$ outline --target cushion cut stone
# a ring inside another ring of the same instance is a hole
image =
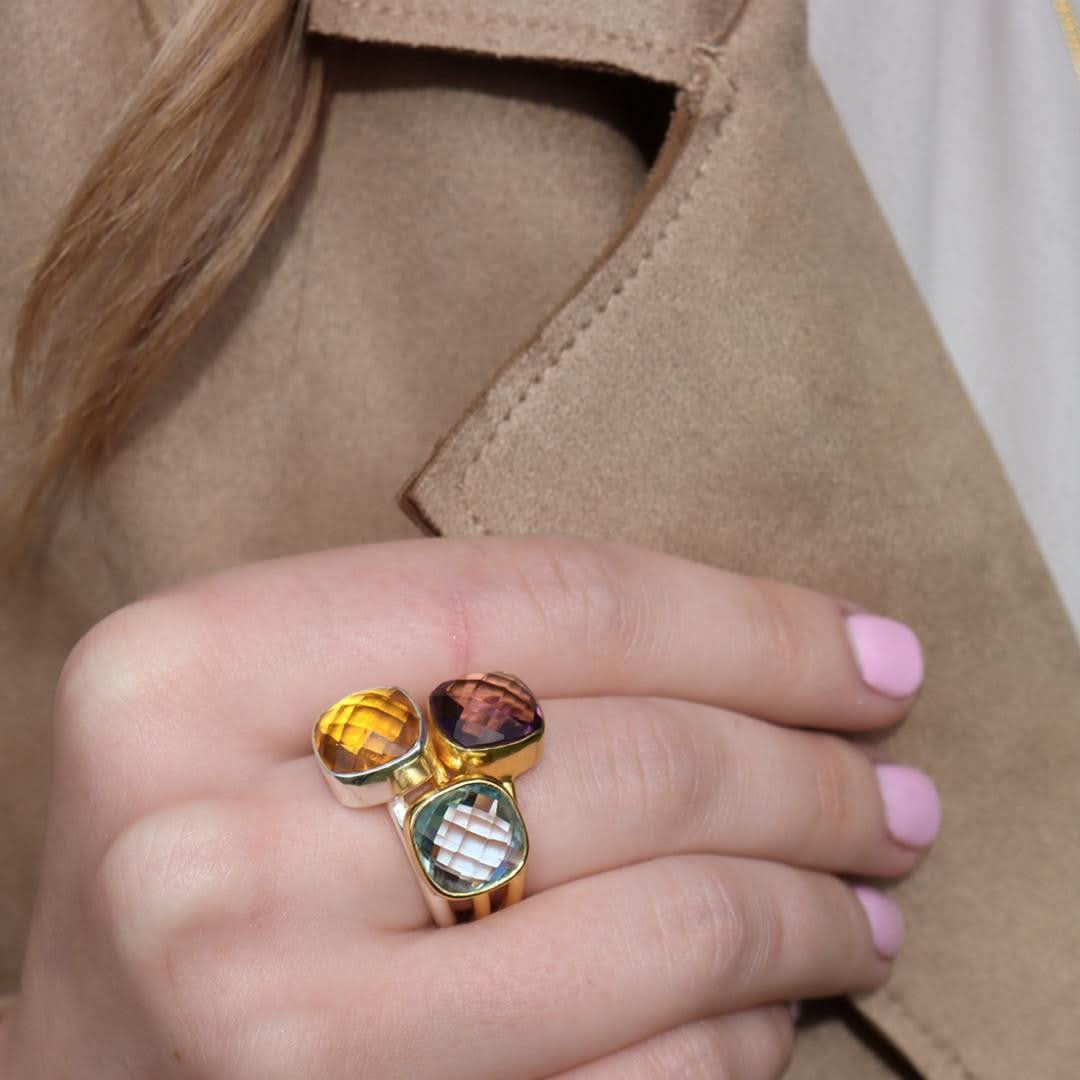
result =
[[[333,772],[341,774],[359,773],[385,765],[407,754],[418,742],[421,732],[421,719],[411,699],[398,688],[377,688],[354,693],[329,708],[315,724],[314,747],[325,766]]]
[[[543,728],[543,714],[530,690],[514,676],[502,673],[481,674],[441,683],[431,694],[429,703],[432,721],[447,739],[466,749],[495,746],[520,741]]]
[[[527,848],[525,829],[513,801],[498,785],[487,781],[477,780],[458,784],[439,792],[415,811],[411,826],[412,840],[424,873],[437,889],[451,896],[470,896],[500,884],[519,870],[523,864]]]

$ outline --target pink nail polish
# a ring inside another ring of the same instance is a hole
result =
[[[925,773],[910,767],[891,764],[878,764],[875,770],[884,806],[886,823],[889,834],[895,842],[914,848],[925,848],[934,841],[940,828],[942,814],[940,800],[933,781]]]
[[[905,932],[902,914],[897,906],[882,893],[875,889],[864,886],[858,886],[853,890],[865,911],[870,927],[872,939],[876,949],[883,958],[891,960],[899,953],[904,940]]]
[[[924,672],[922,649],[914,632],[904,624],[881,616],[860,613],[847,616],[845,621],[856,662],[864,682],[875,691],[893,698],[905,698],[914,693],[922,684]]]

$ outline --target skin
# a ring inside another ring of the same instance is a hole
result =
[[[878,695],[861,681],[837,599],[630,547],[556,538],[421,540],[330,551],[245,566],[151,595],[105,618],[80,641],[67,660],[56,692],[54,785],[43,870],[21,991],[3,1029],[0,1058],[11,1077],[50,1077],[376,1078],[423,1074],[442,1078],[777,1077],[793,1044],[788,1001],[872,989],[887,979],[891,963],[875,949],[868,920],[845,876],[901,876],[922,856],[889,838],[872,763],[842,733],[883,729],[901,719],[911,702]],[[548,723],[544,761],[517,781],[531,842],[527,900],[478,923],[435,930],[387,814],[348,809],[333,800],[310,753],[310,724],[329,703],[362,686],[400,684],[419,698],[443,679],[475,670],[509,670],[525,679],[543,702]]]

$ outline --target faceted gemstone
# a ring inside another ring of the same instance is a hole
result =
[[[330,771],[341,774],[357,773],[382,766],[404,755],[418,743],[421,731],[421,718],[409,697],[398,688],[377,688],[354,693],[329,708],[316,723],[314,734],[314,746],[322,761]]]
[[[429,703],[432,721],[449,740],[466,749],[496,746],[520,741],[543,727],[543,714],[530,690],[514,676],[502,673],[481,674],[441,683],[431,694]]]
[[[496,885],[513,875],[524,863],[527,844],[523,823],[511,798],[497,785],[489,781],[477,780],[453,786],[438,793],[416,811],[411,827],[413,843],[423,870],[430,881],[445,894],[468,897]]]

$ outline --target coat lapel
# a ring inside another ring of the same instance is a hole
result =
[[[947,814],[946,834],[925,866],[899,889],[913,930],[890,987],[857,1005],[923,1072],[932,1077],[1051,1075],[1080,1051],[1066,957],[1080,952],[1080,924],[1074,918],[1080,863],[1060,858],[1080,813],[1080,656],[1074,636],[1021,512],[895,248],[806,56],[801,5],[787,0],[752,0],[733,27],[734,5],[686,4],[683,25],[662,5],[626,5],[627,22],[616,26],[616,6],[600,4],[585,31],[579,5],[511,5],[397,12],[391,5],[315,0],[313,27],[355,37],[611,65],[681,87],[669,140],[626,227],[560,308],[507,364],[404,488],[401,504],[426,530],[439,534],[570,532],[642,543],[749,573],[784,578],[838,594],[913,623],[922,635],[929,662],[928,686],[911,720],[892,740],[892,752],[931,771],[942,788]],[[1017,997],[1023,997],[1025,1024],[1013,1025]]]

